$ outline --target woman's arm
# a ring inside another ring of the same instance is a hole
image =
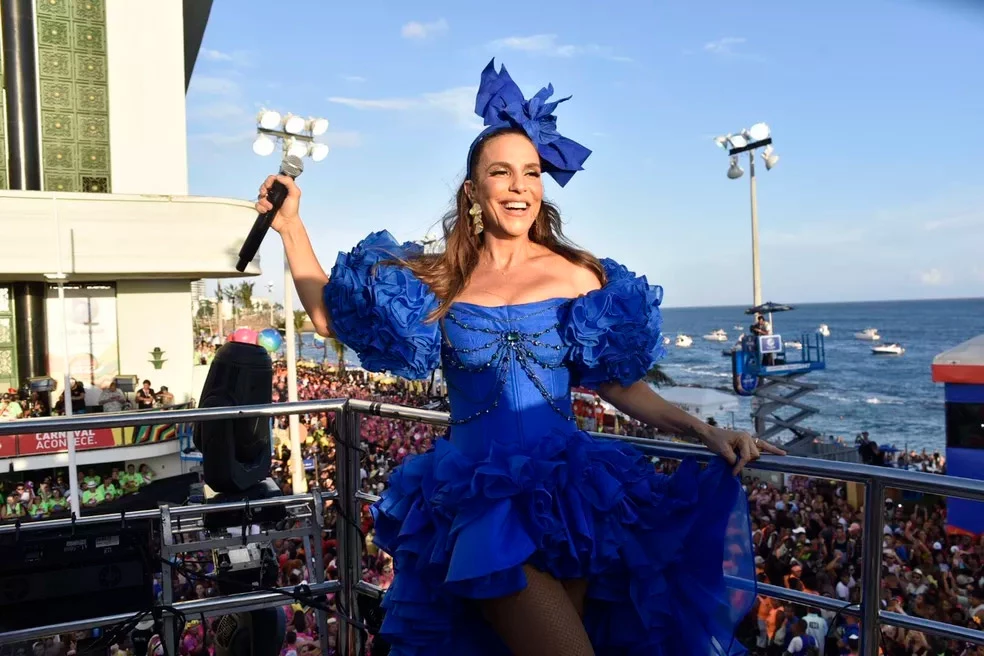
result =
[[[698,439],[713,452],[725,458],[734,468],[735,475],[750,461],[758,458],[762,452],[778,455],[785,455],[784,451],[765,441],[754,439],[746,432],[729,430],[711,426],[661,398],[644,382],[638,381],[627,387],[614,383],[603,384],[599,389],[600,395],[619,410],[637,420],[655,427],[664,432]]]
[[[268,177],[260,187],[256,209],[260,214],[271,210],[272,206],[267,197],[273,183],[278,181],[286,187],[288,194],[270,226],[281,235],[296,290],[303,306],[319,335],[326,337],[330,336],[330,317],[323,299],[323,287],[328,281],[328,277],[315,255],[307,232],[299,216],[299,206],[301,191],[292,178],[284,175]],[[292,321],[293,317],[287,317],[285,321]]]
[[[303,223],[298,221],[286,227],[281,233],[295,287],[301,302],[312,322],[317,333],[323,337],[331,336],[328,311],[323,299],[323,289],[329,278],[317,259]],[[286,320],[293,320],[289,316]]]

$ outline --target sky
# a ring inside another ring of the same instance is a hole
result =
[[[527,97],[552,82],[557,97],[574,96],[557,109],[558,132],[593,149],[584,169],[563,189],[547,179],[546,195],[561,207],[568,237],[600,257],[612,257],[664,287],[666,306],[743,305],[752,301],[749,173],[729,181],[727,155],[713,139],[766,121],[780,162],[770,171],[756,161],[762,282],[765,300],[796,303],[984,296],[984,169],[980,151],[984,120],[984,2],[949,0],[835,0],[819,3],[766,0],[753,3],[554,0],[508,3],[283,0],[275,12],[258,0],[216,0],[187,97],[190,193],[197,195],[253,199],[264,176],[277,170],[277,157],[258,158],[250,149],[260,108],[328,118],[330,155],[321,162],[304,161],[302,215],[326,272],[337,256],[371,231],[388,228],[401,241],[433,234],[463,176],[468,146],[482,128],[473,106],[480,72],[493,57],[507,68]],[[264,242],[255,295],[283,294],[280,239],[271,233]]]

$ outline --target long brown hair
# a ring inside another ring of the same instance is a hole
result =
[[[465,288],[478,262],[484,238],[474,233],[469,212],[471,205],[463,182],[455,195],[454,205],[443,218],[444,251],[436,254],[425,254],[400,262],[431,289],[440,300],[440,305],[428,319],[437,321],[448,312],[452,303]],[[543,199],[539,214],[527,233],[530,241],[544,246],[573,263],[587,268],[595,273],[602,285],[606,283],[604,268],[596,257],[576,246],[564,236],[559,208]],[[511,133],[526,136],[522,130],[508,129],[490,134],[475,147],[469,165],[469,170],[474,171],[486,144],[494,137]]]

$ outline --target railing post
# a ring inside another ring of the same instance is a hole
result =
[[[172,528],[172,523],[169,504],[160,504],[161,520],[161,548],[162,568],[161,572],[162,580],[162,605],[171,606],[175,603],[173,585],[173,572],[170,564],[174,555],[174,536]],[[161,637],[164,643],[166,653],[172,654],[177,653],[176,648],[182,637],[176,635],[176,627],[173,614],[166,611],[163,618],[163,633]]]
[[[309,557],[312,562],[313,578],[316,583],[325,583],[325,568],[323,548],[324,511],[324,501],[322,497],[321,489],[316,478],[316,484],[311,494],[312,498],[312,534],[311,538],[313,543],[309,552]],[[327,613],[322,610],[317,610],[318,633],[323,654],[329,654]]]
[[[861,584],[862,588],[861,607],[861,641],[859,655],[864,656],[877,656],[879,652],[880,640],[879,611],[880,612],[883,528],[885,493],[884,484],[878,478],[871,478],[866,482],[865,495]]]
[[[360,447],[361,433],[361,415],[346,407],[336,413],[337,438],[336,443],[336,485],[337,497],[335,501],[337,542],[338,546],[338,573],[341,589],[336,601],[340,614],[359,623],[357,583],[361,580],[362,535],[359,524],[360,516],[360,501],[355,497],[360,487],[361,451]],[[359,629],[342,619],[339,626],[339,656],[358,656],[361,650],[362,635]]]

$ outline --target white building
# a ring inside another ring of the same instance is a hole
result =
[[[88,387],[87,404],[96,405],[100,391],[117,375],[134,375],[168,387],[178,403],[197,398],[202,376],[196,369],[192,320],[193,286],[205,278],[242,277],[234,268],[238,249],[255,216],[250,202],[225,198],[188,197],[185,95],[208,17],[212,0],[35,0],[33,43],[6,43],[3,64],[6,124],[0,126],[5,156],[0,163],[0,271],[0,388],[19,387],[32,377],[50,376],[61,384],[66,365],[64,332],[68,332],[68,359],[71,375]],[[133,460],[151,446],[154,457],[177,453],[177,443],[128,446],[123,435],[120,448],[85,452],[80,459]],[[32,455],[10,461],[17,470],[49,465]],[[64,274],[66,300],[63,312],[53,274]],[[0,436],[0,458],[9,453],[10,439]],[[15,71],[26,73],[27,84],[11,84]],[[260,274],[255,261],[245,275]]]

